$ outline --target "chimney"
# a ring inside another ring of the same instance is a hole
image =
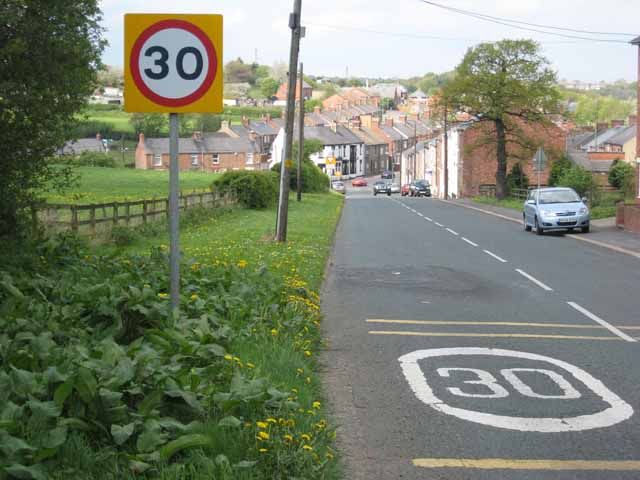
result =
[[[621,119],[611,120],[611,126],[612,128],[617,127],[623,127],[625,124],[624,120]]]
[[[315,114],[320,114],[321,112],[321,107],[319,106],[315,106],[313,111],[314,111]]]
[[[331,130],[335,133],[337,132],[337,123],[334,121],[332,121],[330,125]]]
[[[629,115],[628,120],[628,124],[629,126],[638,124],[637,123],[637,115]]]
[[[96,135],[96,140],[100,141],[100,142],[102,141],[102,137],[100,133],[98,132]]]
[[[385,118],[385,125],[393,128],[394,124],[393,118]]]
[[[609,129],[609,125],[608,122],[597,122],[596,127],[597,131],[600,132],[604,131]]]
[[[140,133],[139,136],[139,143],[140,145],[144,145],[145,141],[145,137],[144,133]]]
[[[246,128],[248,128],[249,124],[249,120],[246,116],[242,116],[242,125]]]
[[[194,131],[192,135],[193,140],[197,141],[201,141],[202,139],[202,133],[199,131]]]

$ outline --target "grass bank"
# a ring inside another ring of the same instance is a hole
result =
[[[182,306],[177,319],[168,313],[166,237],[138,238],[130,247],[89,249],[69,241],[39,242],[31,255],[5,262],[0,273],[0,323],[4,363],[0,369],[0,404],[4,405],[0,434],[4,447],[0,470],[20,478],[50,479],[125,479],[134,478],[247,480],[304,478],[332,480],[340,475],[333,448],[335,433],[327,419],[317,372],[316,355],[321,346],[318,291],[343,199],[335,194],[308,194],[302,203],[291,202],[288,244],[271,243],[276,210],[252,211],[237,209],[185,224],[181,234],[185,257],[182,269]]]
[[[78,167],[76,171],[78,175],[78,183],[63,194],[49,191],[45,198],[52,203],[76,203],[80,204],[132,200],[168,196],[169,188],[169,171],[140,170],[127,168]],[[218,174],[195,172],[180,172],[180,186],[185,192],[197,189],[204,189],[209,187]]]

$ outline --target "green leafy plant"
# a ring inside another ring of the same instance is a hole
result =
[[[558,183],[563,174],[574,165],[566,155],[562,155],[562,156],[552,163],[552,164],[548,180],[548,186],[558,186]]]
[[[524,172],[520,163],[515,163],[512,167],[510,172],[507,176],[507,185],[510,193],[513,189],[527,189],[529,186],[529,179]]]
[[[624,187],[625,183],[628,177],[635,178],[635,168],[630,164],[616,160],[613,163],[609,171],[608,176],[608,180],[610,184],[616,188],[621,189]]]
[[[278,189],[278,177],[272,172],[232,171],[225,173],[219,178],[214,181],[211,187],[212,191],[224,194],[233,194],[240,204],[248,208],[261,209],[274,205],[277,199]]]
[[[558,186],[573,188],[579,195],[584,196],[595,191],[596,185],[591,172],[578,165],[575,165],[564,172],[558,180]]]

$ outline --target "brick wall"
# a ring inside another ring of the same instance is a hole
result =
[[[497,162],[495,145],[472,146],[482,143],[482,138],[494,129],[492,125],[480,123],[468,128],[462,133],[461,150],[462,160],[459,175],[459,192],[466,197],[479,195],[479,185],[488,184],[495,185],[496,181]],[[520,126],[527,138],[537,144],[541,144],[545,151],[548,160],[545,170],[540,172],[541,184],[546,184],[550,172],[552,161],[558,158],[565,152],[566,135],[561,129],[554,125],[547,126],[527,124],[521,121]],[[533,164],[534,150],[530,151],[510,142],[507,147],[508,164],[507,169],[507,175],[520,157],[524,173],[528,176],[531,186],[537,182],[537,172]]]
[[[180,171],[201,171],[212,172],[232,170],[254,169],[257,170],[261,168],[261,156],[254,154],[254,158],[253,165],[247,165],[245,153],[219,153],[219,163],[215,164],[212,161],[212,153],[204,153],[204,160],[202,154],[198,154],[198,158],[199,164],[196,166],[192,165],[192,158],[191,154],[179,154]],[[162,170],[168,170],[170,162],[169,154],[162,154],[162,166],[153,166],[153,154],[146,154],[143,160],[139,161],[136,155],[136,168]]]

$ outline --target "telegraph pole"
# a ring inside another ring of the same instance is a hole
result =
[[[444,109],[444,198],[448,200],[448,133],[447,106],[445,102]]]
[[[288,82],[285,136],[284,154],[281,163],[279,200],[278,207],[276,227],[276,241],[281,242],[286,242],[288,215],[289,183],[289,172],[292,165],[291,155],[292,153],[293,127],[295,114],[295,96],[297,73],[297,66],[301,34],[302,30],[301,23],[301,0],[294,0],[294,12],[290,14],[289,23],[289,28],[292,30],[291,39]]]
[[[417,118],[414,123],[414,151],[413,172],[413,180],[417,179],[416,171],[417,165]]]
[[[299,109],[299,129],[298,148],[297,171],[297,202],[301,201],[302,197],[302,173],[301,175],[304,150],[304,111],[305,101],[303,93],[303,63],[300,61],[300,71],[299,88],[300,92]]]

